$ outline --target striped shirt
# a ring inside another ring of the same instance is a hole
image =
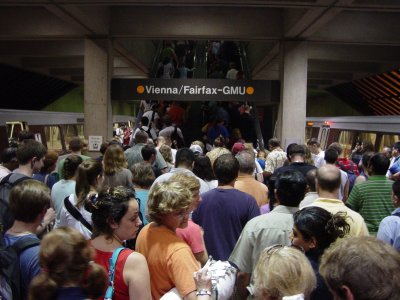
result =
[[[392,202],[392,188],[393,182],[385,177],[385,175],[373,175],[375,176],[370,176],[368,181],[355,185],[352,190],[347,201],[346,205],[361,214],[367,225],[370,234],[376,235],[380,223],[383,218],[391,214],[394,209],[394,206]]]

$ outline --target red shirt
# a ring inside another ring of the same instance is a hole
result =
[[[114,280],[114,293],[113,300],[129,300],[129,290],[123,279],[123,271],[125,263],[128,257],[133,251],[129,249],[125,249],[120,252],[117,260],[115,269]],[[105,268],[108,275],[109,269],[109,260],[114,252],[107,252],[101,251],[95,248],[96,253],[95,262],[99,264]],[[98,299],[104,299],[105,291],[104,289],[103,295],[104,296]]]
[[[340,170],[340,167],[338,163],[339,162],[345,167],[347,171],[352,171],[358,176],[360,175],[360,173],[358,167],[355,163],[350,160],[346,158],[338,158],[336,164],[336,165]],[[351,169],[352,167],[352,170]]]

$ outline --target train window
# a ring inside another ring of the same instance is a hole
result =
[[[358,135],[358,140],[363,141],[370,141],[374,146],[376,143],[377,135],[376,133],[360,132],[359,137]]]
[[[380,143],[378,146],[380,148],[376,149],[378,152],[382,152],[384,147],[387,146],[387,147],[391,147],[397,142],[400,140],[400,136],[399,135],[383,134]]]
[[[343,153],[342,154],[346,157],[350,156],[352,149],[353,140],[356,138],[357,134],[356,132],[352,131],[341,130],[339,134],[338,142],[342,145],[343,149]]]
[[[50,150],[54,150],[59,152],[63,150],[62,143],[61,135],[60,132],[60,128],[57,126],[44,126],[44,130],[46,138],[47,144],[47,148]]]

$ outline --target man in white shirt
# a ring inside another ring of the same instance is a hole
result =
[[[325,154],[323,150],[321,149],[319,141],[315,138],[311,138],[308,142],[307,145],[310,150],[311,154],[314,161],[314,165],[318,168],[325,164],[325,160],[324,158]]]

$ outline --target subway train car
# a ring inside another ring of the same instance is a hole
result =
[[[342,144],[344,148],[344,154],[349,155],[354,147],[356,142],[367,140],[371,142],[374,146],[376,151],[382,151],[383,147],[387,146],[391,147],[396,142],[400,140],[400,120],[399,116],[355,116],[333,117],[310,117],[306,118],[306,142],[311,138],[317,138],[320,142],[322,149],[324,149],[333,142],[338,142]]]
[[[39,111],[17,110],[10,110],[2,109],[0,112],[0,150],[8,147],[8,143],[12,140],[17,138],[18,134],[21,130],[28,130],[34,133],[37,140],[41,141],[48,149],[55,150],[61,153],[67,152],[67,143],[71,137],[76,136],[84,137],[84,113],[57,112]],[[133,126],[136,117],[115,115],[113,117],[113,123],[124,124]]]

